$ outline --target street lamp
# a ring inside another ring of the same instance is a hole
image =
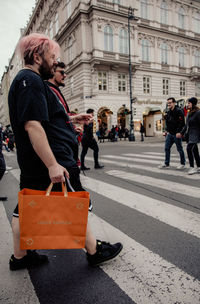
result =
[[[129,141],[135,141],[134,129],[133,116],[133,110],[132,106],[134,99],[133,101],[132,94],[132,72],[131,59],[131,55],[130,38],[130,21],[135,19],[136,21],[137,19],[133,14],[133,9],[130,7],[129,6],[128,13],[128,31],[129,49],[129,77],[130,95],[130,126]]]

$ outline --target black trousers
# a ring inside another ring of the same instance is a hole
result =
[[[200,159],[198,147],[197,143],[188,143],[187,148],[187,152],[190,165],[190,167],[194,167],[194,159],[195,159],[197,167],[200,167]]]
[[[84,167],[85,156],[86,156],[88,149],[89,148],[93,150],[93,153],[95,166],[98,166],[99,165],[98,160],[98,154],[99,150],[98,145],[95,139],[94,138],[91,140],[87,140],[83,138],[82,142],[82,146],[81,161],[81,166]]]

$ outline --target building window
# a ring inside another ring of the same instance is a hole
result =
[[[200,34],[200,13],[198,12],[197,11],[195,18],[195,32],[199,34]]]
[[[151,90],[151,86],[150,88],[151,82],[151,78],[147,76],[144,76],[143,79],[143,93],[146,94],[150,94]]]
[[[67,0],[67,18],[69,18],[70,17],[72,12],[71,11],[71,0]]]
[[[180,83],[180,96],[186,96],[186,81],[181,80]]]
[[[162,43],[161,46],[161,64],[168,64],[168,47],[167,43]]]
[[[105,51],[109,51],[112,52],[113,50],[113,31],[111,26],[105,26],[104,31],[104,49]]]
[[[167,4],[164,0],[161,5],[160,16],[160,23],[164,24],[168,24],[168,9]]]
[[[196,97],[200,97],[200,82],[196,82],[195,85],[195,95]]]
[[[98,75],[98,87],[100,91],[107,91],[107,73],[105,72],[99,72]]]
[[[150,44],[148,40],[147,39],[143,39],[142,42],[142,61],[150,61],[150,55],[149,57],[150,49]]]
[[[181,7],[179,11],[178,17],[179,19],[179,28],[184,29],[185,29],[185,12],[183,8]]]
[[[147,0],[141,0],[141,18],[146,19],[148,19],[148,5]]]
[[[55,32],[57,35],[59,28],[59,24],[58,13],[56,13],[55,18]]]
[[[68,41],[68,59],[70,63],[73,59],[73,44],[71,36]]]
[[[195,53],[195,66],[200,67],[200,51],[198,50],[196,50]]]
[[[122,28],[121,30],[120,28],[119,39],[120,53],[124,54],[128,54],[128,32],[127,30]]]
[[[73,95],[74,91],[74,78],[72,75],[70,78],[70,95]]]
[[[53,23],[51,20],[49,30],[49,35],[52,40],[53,36]]]
[[[126,86],[127,88],[126,79],[126,75],[124,74],[118,74],[118,91],[121,92],[126,92]]]
[[[184,47],[179,47],[179,51],[178,49],[179,55],[179,67],[185,67],[185,59],[186,51]]]
[[[163,95],[169,95],[169,79],[165,78],[164,77],[162,82],[163,86]]]

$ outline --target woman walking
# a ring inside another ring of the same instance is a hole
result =
[[[188,174],[191,175],[199,172],[200,174],[200,157],[198,147],[198,143],[200,143],[200,110],[197,106],[197,102],[198,102],[197,98],[193,97],[188,99],[188,105],[189,113],[188,113],[185,126],[181,132],[177,134],[178,139],[179,138],[185,135],[185,138],[187,134],[187,138],[188,136],[187,145],[187,151],[190,167]],[[194,159],[195,159],[197,167],[196,169],[194,166]]]

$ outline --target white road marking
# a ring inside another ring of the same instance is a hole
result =
[[[1,289],[0,301],[2,304],[7,303],[24,303],[39,304],[39,301],[37,297],[32,284],[27,270],[23,270],[14,272],[10,272],[8,262],[11,255],[13,246],[12,243],[12,234],[11,227],[6,214],[5,209],[1,201],[0,202],[0,225],[1,229],[0,240],[0,270],[1,268],[0,274],[1,278],[0,283],[0,291]]]
[[[146,165],[130,163],[120,161],[116,161],[108,159],[105,159],[101,158],[100,162],[101,162],[104,164],[111,164],[116,165],[119,167],[128,168],[132,168],[139,169],[160,174],[164,174],[168,175],[184,177],[184,178],[189,179],[200,180],[200,174],[188,175],[186,170],[172,170],[171,168],[169,169],[159,169],[159,168]],[[92,157],[86,157],[86,160],[94,162]],[[115,158],[115,156],[112,157]]]
[[[138,304],[170,304],[174,303],[187,304],[200,304],[200,282],[171,263],[165,260],[128,236],[108,223],[96,216],[92,214],[89,217],[89,221],[93,229],[96,234],[97,238],[106,240],[113,243],[119,241],[123,243],[124,249],[116,259],[102,266],[101,267],[132,300]]]
[[[126,172],[118,170],[111,170],[106,172],[107,174],[124,179],[125,179],[138,182],[147,185],[159,188],[173,192],[189,196],[189,197],[200,198],[200,188],[189,185],[182,184],[175,182],[167,180],[160,179],[138,174]]]
[[[122,160],[126,160],[130,162],[130,161],[134,162],[145,163],[157,164],[158,165],[164,162],[161,162],[161,160],[155,160],[145,159],[134,157],[128,157],[113,155],[101,155],[101,157],[106,158],[111,158]],[[177,166],[181,163],[175,162],[177,163],[171,162],[170,161],[170,165],[173,166]]]
[[[156,155],[160,156],[164,156],[164,152],[160,153],[161,152],[142,152],[143,154]],[[177,154],[173,153],[171,153],[171,156],[177,156]],[[178,152],[177,151],[177,153],[178,153]]]
[[[154,155],[149,155],[148,153],[148,155],[133,153],[127,153],[125,154],[121,154],[124,156],[133,157],[137,157],[149,159],[155,159],[160,160],[164,162],[164,158],[165,160],[164,156]],[[180,158],[178,157],[174,157],[170,158],[174,160],[172,161],[180,161]]]
[[[154,218],[162,222],[178,229],[182,231],[200,238],[200,215],[190,211],[166,203],[125,189],[85,176],[81,175],[81,179],[83,184],[86,188],[106,197],[116,202],[129,207]]]

